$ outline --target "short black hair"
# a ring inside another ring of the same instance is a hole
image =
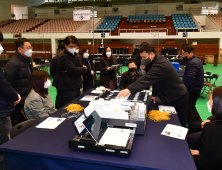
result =
[[[64,39],[64,41],[65,45],[69,45],[70,43],[74,44],[78,44],[78,41],[76,37],[72,35],[68,36]]]
[[[182,50],[185,52],[191,53],[192,50],[194,54],[194,48],[189,44],[183,44],[182,46]]]
[[[148,43],[147,42],[143,42],[140,44],[140,48],[141,47],[144,45],[148,45]]]
[[[84,48],[83,50],[82,48],[81,54],[83,58],[83,54],[88,50],[89,50],[89,54],[90,54],[90,50],[88,48]]]
[[[214,88],[212,95],[213,102],[212,113],[214,115],[215,119],[219,119],[222,120],[222,86],[218,86],[220,87]]]
[[[136,62],[134,60],[130,60],[127,65],[128,66],[130,65],[128,64],[134,63],[136,66]]]
[[[3,42],[3,38],[4,40],[2,32],[0,32],[0,42]]]
[[[150,53],[153,52],[155,54],[156,53],[155,48],[153,45],[146,43],[148,44],[144,44],[139,50],[139,53],[141,53],[145,51],[146,53]]]
[[[25,41],[26,42],[30,42],[30,40],[26,38],[17,38],[19,39],[15,40],[16,52],[20,46],[22,49],[24,46]]]
[[[58,50],[64,50],[65,48],[65,43],[61,42],[63,43],[60,43],[58,46]]]

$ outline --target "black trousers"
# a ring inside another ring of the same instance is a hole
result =
[[[58,87],[56,87],[57,91],[56,99],[55,104],[55,108],[58,109],[59,109],[64,106],[64,99],[63,92],[61,86],[62,85],[58,85]]]
[[[183,127],[186,127],[188,112],[189,102],[189,98],[187,92],[185,95],[178,99],[168,104],[171,106],[174,106],[177,112],[178,117],[180,122]]]
[[[198,98],[199,98],[200,94],[200,93],[192,91],[189,93],[188,92],[189,98],[189,106],[188,119],[187,121],[188,123],[193,122],[202,121],[202,120],[195,106]]]
[[[188,124],[189,131],[188,132],[186,139],[188,143],[190,149],[199,150],[200,148],[200,139],[202,132],[201,122],[202,124],[201,120],[200,122],[192,122]]]
[[[15,107],[15,110],[13,114],[11,116],[11,121],[12,127],[24,121],[25,121],[25,119],[21,111],[24,107],[24,104],[19,104],[21,103],[17,104]]]
[[[63,92],[64,105],[68,104],[69,103],[80,95],[80,89],[78,89],[80,88],[68,91]]]

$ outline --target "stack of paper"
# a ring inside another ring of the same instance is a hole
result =
[[[48,118],[38,125],[35,127],[37,128],[52,129],[54,129],[60,125],[66,118],[62,118],[48,117]]]

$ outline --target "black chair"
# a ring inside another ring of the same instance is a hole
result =
[[[10,128],[9,134],[10,138],[11,139],[18,135],[30,127],[38,123],[38,122],[40,122],[35,119],[31,119],[20,123],[19,124],[14,126],[11,130]]]

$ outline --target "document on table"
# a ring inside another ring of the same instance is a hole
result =
[[[79,100],[86,101],[90,101],[94,100],[97,96],[87,95],[85,96],[81,99]]]
[[[172,106],[166,106],[160,105],[158,106],[160,111],[165,113],[176,114],[177,114],[177,113],[174,107]]]
[[[48,118],[38,125],[35,127],[37,128],[52,129],[54,129],[60,125],[66,118],[60,118],[52,117],[48,117]]]
[[[129,138],[130,133],[130,129],[113,128],[107,128],[107,129],[102,137],[99,142],[99,144],[105,145],[104,144],[119,146],[126,147],[127,142]]]
[[[169,124],[168,123],[162,132],[161,135],[163,135],[179,139],[185,140],[188,129],[180,126]]]

